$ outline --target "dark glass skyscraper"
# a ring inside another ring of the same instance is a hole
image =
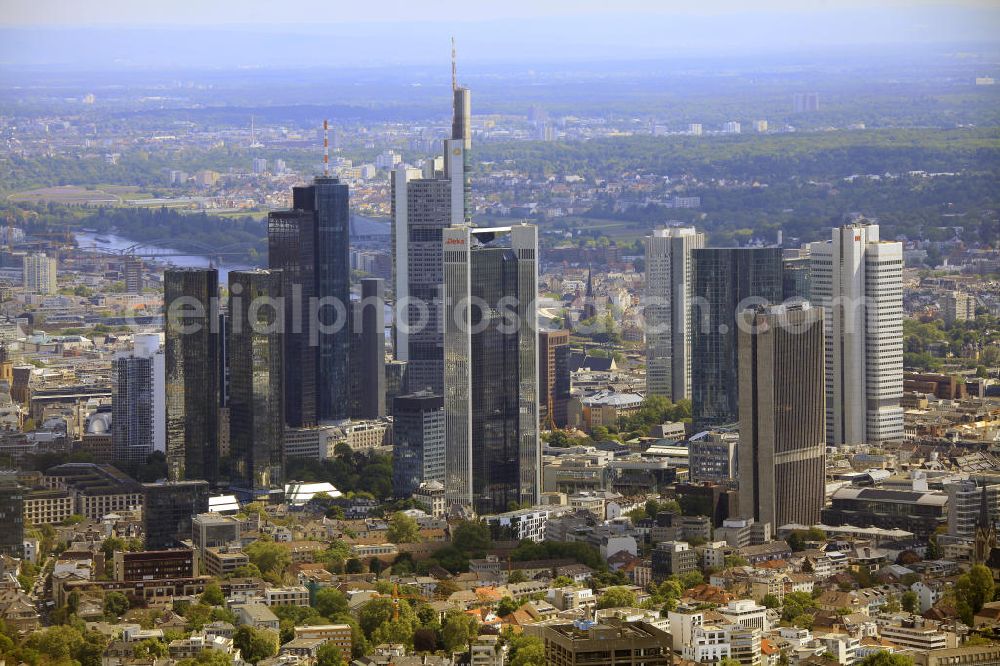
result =
[[[350,301],[349,188],[335,177],[316,177],[312,185],[293,188],[293,211],[269,218],[269,237],[273,221],[275,237],[273,242],[281,251],[270,263],[272,268],[284,270],[285,265],[291,265],[300,276],[287,280],[291,289],[299,279],[305,293],[311,270],[313,303],[303,302],[304,314],[308,321],[317,321],[322,325],[314,329],[306,328],[305,344],[314,345],[315,364],[302,369],[315,366],[315,419],[321,422],[345,419],[348,414],[348,361],[350,342],[350,329],[348,325]],[[293,416],[301,412],[304,418],[308,416],[309,399],[305,397],[306,387],[300,391],[302,406],[293,407]],[[297,249],[300,254],[297,260],[292,256]],[[294,234],[292,227],[298,227],[298,237]],[[316,308],[317,316],[311,315],[311,308]],[[304,217],[312,217],[312,221],[304,222]]]
[[[143,505],[142,509],[144,545],[147,550],[159,550],[177,546],[182,540],[191,538],[192,516],[208,511],[209,484],[204,481],[191,481],[143,484]]]
[[[540,450],[538,442],[538,360],[536,319],[537,251],[537,229],[532,225],[520,225],[508,228],[481,229],[462,226],[444,230],[445,312],[445,337],[446,494],[448,501],[470,507],[480,514],[507,511],[512,504],[537,504],[540,488]]]
[[[352,303],[352,345],[350,365],[351,385],[351,418],[374,419],[386,416],[385,332],[384,315],[385,302],[384,293],[384,281],[379,278],[366,278],[361,281],[361,300]]]
[[[0,473],[0,554],[18,558],[24,558],[24,526],[23,522],[25,489],[17,483],[16,475],[12,473]]]
[[[693,420],[696,429],[705,429],[735,423],[739,417],[739,401],[737,316],[743,310],[753,306],[781,302],[783,289],[781,249],[777,248],[707,248],[692,250],[692,386]]]
[[[218,480],[219,458],[218,426],[220,398],[220,343],[218,305],[218,272],[214,269],[169,269],[164,274],[165,304],[166,447],[169,477],[173,480],[204,479],[214,484]]]
[[[739,332],[740,434],[738,449],[739,471],[739,517],[770,523],[773,530],[789,523],[812,525],[819,521],[825,494],[825,405],[823,312],[807,305],[796,307],[780,306],[742,313],[744,325]]]
[[[283,484],[284,450],[283,361],[284,342],[281,330],[283,313],[280,306],[283,277],[280,271],[255,270],[229,272],[230,294],[229,304],[230,324],[229,350],[230,358],[230,417],[231,487],[248,497],[262,497]]]
[[[316,284],[315,279],[316,259],[315,254],[317,217],[313,211],[292,210],[288,211],[271,212],[268,217],[268,259],[271,270],[280,270],[283,278],[282,292],[285,296],[285,326],[284,331],[285,351],[285,420],[287,425],[294,428],[317,425],[317,384],[316,345],[310,343],[310,316],[309,303],[315,294]]]

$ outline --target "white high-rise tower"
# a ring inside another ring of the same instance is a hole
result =
[[[674,227],[657,230],[645,239],[646,261],[646,301],[645,305],[647,394],[664,396],[674,401],[691,396],[691,343],[692,327],[690,302],[691,292],[691,249],[704,247],[704,235],[691,227]]]
[[[112,363],[112,444],[116,462],[135,465],[144,463],[149,455],[155,451],[165,451],[166,433],[165,364],[159,334],[136,334],[134,338],[134,351],[118,354]]]
[[[816,304],[824,308],[826,367],[826,428],[828,444],[873,444],[901,440],[903,436],[903,411],[900,405],[903,379],[902,243],[880,241],[878,225],[860,220],[833,230],[832,241],[815,243],[811,245],[812,297]]]

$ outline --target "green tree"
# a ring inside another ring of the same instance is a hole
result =
[[[971,625],[974,614],[980,610],[986,602],[992,601],[995,591],[995,583],[990,569],[983,565],[977,564],[972,567],[969,572],[960,576],[956,582],[956,589],[958,601],[958,609],[965,623]]]
[[[201,603],[213,606],[223,606],[225,603],[225,597],[219,584],[215,582],[211,582],[206,585],[201,597]]]
[[[771,594],[767,594],[762,598],[761,603],[766,607],[770,609],[774,608],[778,608],[781,604],[779,600],[775,595]]]
[[[387,537],[389,542],[397,544],[406,543],[414,543],[420,540],[419,525],[415,519],[400,511],[392,514],[388,521],[388,528]]]
[[[497,603],[495,611],[496,615],[502,618],[516,611],[520,606],[519,602],[513,598],[505,596]]]
[[[129,603],[127,598],[122,592],[113,591],[107,593],[104,598],[104,612],[106,617],[112,620],[116,620],[122,616],[129,608]]]
[[[508,574],[508,583],[511,584],[522,583],[527,582],[527,577],[523,570],[515,569]]]
[[[291,557],[287,548],[271,540],[262,538],[248,545],[244,550],[251,563],[258,567],[264,577],[280,582],[280,580],[291,563]]]
[[[452,545],[460,551],[468,555],[477,556],[493,547],[489,529],[484,523],[468,521],[461,521],[452,531]]]
[[[337,589],[333,588],[323,588],[318,591],[315,596],[315,610],[322,616],[332,620],[349,610],[348,601],[345,595]]]
[[[545,666],[545,651],[544,644],[540,638],[530,636],[520,635],[511,637],[508,641],[510,661],[510,666]]]
[[[916,593],[911,590],[908,590],[901,595],[901,606],[903,610],[912,613],[917,612],[918,606],[918,597]]]
[[[883,651],[868,656],[860,662],[860,666],[912,666],[914,662],[912,658],[907,656]]]
[[[133,654],[134,658],[138,659],[159,658],[167,656],[168,652],[166,644],[160,640],[154,639],[146,639],[137,644],[133,649]]]
[[[634,607],[636,604],[636,596],[634,592],[624,587],[610,587],[605,589],[598,599],[596,606],[597,609],[613,608]]]
[[[458,612],[450,612],[446,618],[441,630],[441,637],[444,649],[448,652],[453,652],[465,649],[472,638],[476,635],[477,623],[474,617]]]
[[[344,658],[339,648],[331,642],[326,642],[317,650],[316,661],[316,666],[341,666],[346,663]]]
[[[816,605],[814,600],[810,594],[803,592],[792,592],[785,595],[782,607],[782,620],[790,622],[803,615],[810,615]]]
[[[234,646],[240,650],[244,660],[254,664],[261,660],[276,655],[278,650],[278,634],[270,630],[258,629],[245,624],[236,629],[233,635]]]

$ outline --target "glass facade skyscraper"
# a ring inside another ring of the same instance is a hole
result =
[[[309,214],[314,218],[305,233],[300,225],[298,248],[311,256],[299,257],[299,269],[309,259],[312,263],[312,285],[317,317],[310,314],[310,304],[305,304],[306,317],[319,322],[322,326],[308,332],[307,344],[315,340],[315,367],[316,419],[320,422],[341,420],[348,417],[348,365],[350,334],[348,309],[350,305],[349,187],[334,177],[316,177],[312,185],[293,188],[293,212]],[[282,268],[279,263],[290,261],[286,253],[271,267]],[[281,226],[292,221],[288,218],[282,218]],[[304,271],[301,280],[309,279]]]
[[[692,262],[692,387],[693,423],[697,430],[736,423],[739,417],[738,356],[737,317],[741,311],[756,306],[782,302],[782,260],[780,248],[706,248],[691,250]]]
[[[230,294],[228,311],[230,315],[229,351],[230,357],[230,413],[231,487],[245,496],[261,497],[283,485],[284,451],[283,358],[284,349],[281,302],[283,277],[280,271],[255,270],[229,272]]]
[[[218,308],[218,272],[214,269],[168,269],[164,276],[165,304],[166,448],[169,475],[172,480],[203,479],[213,484],[218,480],[219,460],[219,424],[221,351]]]
[[[505,228],[454,227],[444,231],[445,313],[445,358],[446,494],[448,501],[472,508],[477,514],[505,512],[514,504],[537,504],[540,487],[540,452],[538,436],[538,357],[536,315],[537,255],[537,228],[531,224]]]
[[[284,338],[285,344],[285,420],[289,427],[303,427],[317,425],[317,384],[316,345],[310,343],[310,318],[309,303],[316,293],[315,270],[316,215],[311,211],[292,210],[271,212],[268,217],[268,259],[270,270],[280,270],[283,278],[282,292],[286,297]]]

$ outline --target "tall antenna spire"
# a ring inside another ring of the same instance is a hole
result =
[[[452,86],[453,90],[457,90],[457,62],[455,40],[454,35],[451,38],[451,57],[452,79]]]
[[[324,135],[323,144],[324,148],[323,163],[323,173],[324,177],[329,177],[329,131],[328,120],[324,118],[323,125]]]

